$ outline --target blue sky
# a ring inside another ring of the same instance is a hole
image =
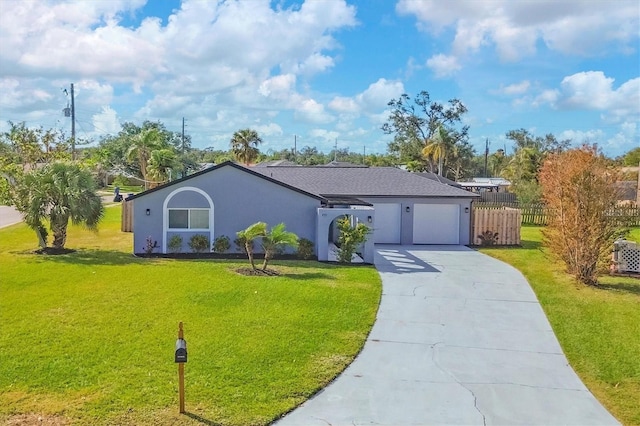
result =
[[[0,131],[6,130],[8,120],[70,131],[70,120],[61,113],[68,100],[62,89],[75,83],[77,135],[95,140],[118,131],[123,121],[161,120],[171,130],[180,131],[183,116],[195,147],[225,149],[234,130],[252,127],[264,138],[263,151],[292,148],[295,134],[299,148],[312,145],[325,152],[336,146],[356,152],[384,152],[391,137],[379,130],[388,115],[387,102],[405,92],[412,96],[424,89],[439,103],[458,97],[468,108],[464,123],[470,126],[470,141],[481,153],[488,138],[493,150],[512,147],[504,133],[522,127],[539,136],[549,133],[576,144],[597,143],[607,155],[618,156],[640,145],[640,4],[636,1],[556,0],[422,0],[223,1],[183,0],[28,1],[0,0]]]

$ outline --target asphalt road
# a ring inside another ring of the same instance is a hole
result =
[[[22,217],[13,207],[5,206],[0,206],[0,228],[1,228],[18,223],[22,221]]]

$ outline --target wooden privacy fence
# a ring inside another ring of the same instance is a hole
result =
[[[521,210],[522,224],[529,225],[539,225],[543,226],[548,224],[549,214],[547,207],[541,204],[524,204],[514,203],[492,202],[473,202],[474,208],[491,209],[513,208]],[[616,222],[619,226],[640,226],[640,207],[636,206],[617,206],[609,210],[605,213]]]
[[[495,208],[487,208],[477,207],[474,203],[472,231],[473,244],[480,245],[484,245],[488,244],[495,245],[520,245],[521,240],[520,235],[520,230],[522,219],[521,210],[507,207]]]
[[[123,201],[122,204],[121,227],[121,232],[133,232],[133,203],[130,201]]]

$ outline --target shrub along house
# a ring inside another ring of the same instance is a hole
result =
[[[180,235],[184,241],[182,251],[189,251],[187,245],[190,237],[196,234],[206,235],[211,244],[216,237],[227,236],[233,241],[237,232],[258,221],[266,222],[271,226],[283,222],[289,231],[314,242],[318,260],[328,260],[329,243],[335,238],[334,220],[347,214],[354,221],[364,222],[374,230],[364,248],[363,257],[366,262],[373,263],[373,244],[470,244],[471,202],[477,195],[391,167],[305,166],[268,165],[249,168],[230,162],[226,162],[128,198],[133,204],[134,253],[144,253],[148,240],[156,243],[155,253],[167,253],[167,243],[173,235]]]

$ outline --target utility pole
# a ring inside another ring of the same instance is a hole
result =
[[[72,160],[76,160],[75,143],[76,134],[75,131],[75,109],[74,88],[74,84],[72,83],[70,84],[71,102],[71,134],[72,156]]]
[[[488,162],[489,146],[489,142],[487,137],[486,139],[485,150],[484,169],[484,175],[485,177],[489,177],[487,173],[488,173]]]
[[[366,145],[363,145],[363,161],[362,163],[363,165],[366,164]]]
[[[335,139],[334,152],[334,161],[337,161],[337,138]]]
[[[294,158],[294,162],[297,162],[297,135],[294,134],[294,148],[293,152]]]
[[[182,121],[182,154],[184,154],[185,150],[185,119],[183,116]]]

